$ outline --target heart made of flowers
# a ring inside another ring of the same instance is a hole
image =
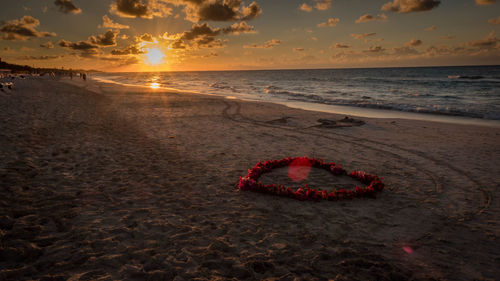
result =
[[[244,191],[250,191],[288,197],[300,200],[327,200],[334,201],[359,197],[375,197],[375,193],[383,190],[384,184],[378,176],[366,174],[364,171],[355,171],[348,173],[343,167],[332,162],[328,163],[323,160],[313,158],[303,157],[289,158],[278,160],[271,160],[257,163],[252,169],[248,170],[248,174],[244,177],[240,177],[238,188]],[[287,186],[275,184],[264,184],[259,181],[260,175],[270,172],[274,169],[288,166],[295,167],[294,163],[298,163],[301,167],[311,167],[323,169],[328,171],[335,176],[348,175],[362,183],[367,185],[367,187],[360,187],[356,186],[354,190],[348,190],[344,189],[334,190],[329,192],[321,189],[313,189],[306,184],[295,190]]]

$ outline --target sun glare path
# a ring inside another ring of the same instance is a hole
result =
[[[156,89],[160,88],[160,84],[155,82],[153,83],[151,83],[150,88],[155,89]]]
[[[160,64],[165,56],[161,50],[157,48],[150,48],[146,54],[145,55],[147,58],[148,62],[154,65]]]

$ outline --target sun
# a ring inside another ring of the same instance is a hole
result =
[[[145,55],[149,63],[153,65],[157,65],[160,64],[165,56],[161,50],[157,48],[150,48]]]

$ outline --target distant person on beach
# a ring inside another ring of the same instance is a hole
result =
[[[70,72],[70,77],[71,81],[73,78],[73,74],[74,73]]]
[[[84,73],[82,77],[84,81],[86,81],[87,75]]]

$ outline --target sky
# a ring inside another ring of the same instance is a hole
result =
[[[500,65],[500,4],[495,0],[263,0],[248,1],[238,0],[0,0],[0,56],[3,61],[38,67],[53,67],[69,69],[94,69],[104,71],[179,71],[202,70],[288,69],[329,68],[430,66],[455,65]]]

